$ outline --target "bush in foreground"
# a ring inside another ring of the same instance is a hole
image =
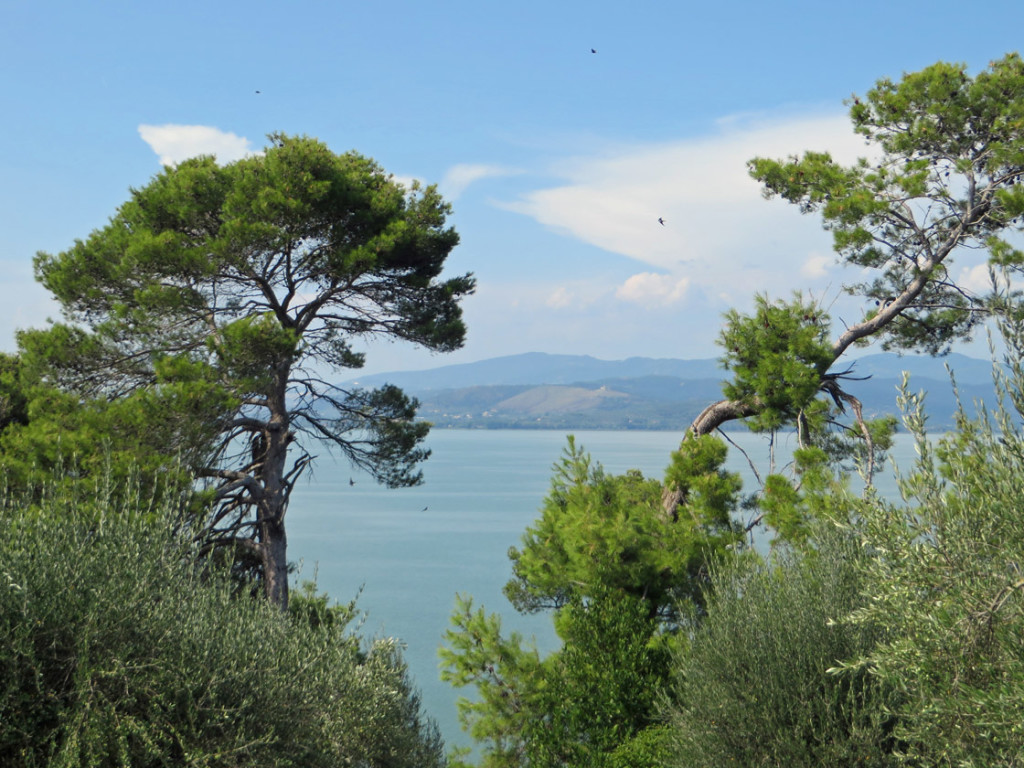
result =
[[[880,635],[870,623],[854,626],[841,621],[860,604],[860,580],[856,563],[865,556],[852,537],[826,531],[819,534],[813,552],[778,552],[770,564],[744,557],[724,565],[716,575],[707,617],[687,650],[677,659],[677,705],[669,712],[678,751],[675,766],[844,766],[893,764],[892,718],[885,713],[896,702],[891,691],[866,673],[838,676],[828,671],[838,663],[874,647]]]
[[[996,366],[995,385],[1003,400],[998,408],[971,420],[961,409],[956,431],[934,439],[926,434],[922,399],[906,393],[907,425],[915,437],[918,457],[912,472],[901,476],[901,490],[908,503],[896,504],[877,499],[865,507],[858,531],[862,547],[878,554],[862,563],[864,600],[849,622],[854,627],[877,625],[887,629],[888,641],[872,646],[843,667],[842,676],[869,674],[902,692],[902,703],[896,710],[901,764],[1019,768],[1024,762],[1024,508],[1024,315],[1002,329],[1009,350],[1005,366]]]
[[[188,547],[134,509],[110,503],[99,517],[75,515],[68,502],[45,504],[41,513],[26,514],[10,503],[0,510],[0,765],[45,766],[336,766],[442,766],[444,749],[433,725],[424,721],[395,642],[383,639],[365,646],[345,628],[351,610],[324,611],[324,598],[300,599],[291,618],[260,600],[239,597],[226,573],[197,570]]]

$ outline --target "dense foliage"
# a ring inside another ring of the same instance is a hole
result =
[[[678,601],[701,601],[709,552],[719,551],[739,538],[730,517],[740,485],[738,476],[721,468],[726,456],[726,444],[712,437],[686,442],[674,455],[670,473],[688,492],[687,513],[667,524],[660,508],[662,484],[634,470],[619,476],[608,476],[570,437],[563,458],[555,465],[550,491],[544,501],[537,522],[525,532],[521,549],[513,547],[509,553],[514,575],[504,592],[517,611],[530,612],[545,608],[558,608],[573,595],[589,597],[601,589],[611,588],[642,601],[650,616],[673,617]]]
[[[666,692],[672,638],[666,635],[643,601],[612,589],[601,588],[587,601],[575,594],[556,613],[555,622],[564,648],[542,659],[533,644],[525,644],[518,633],[502,636],[500,616],[474,608],[471,599],[459,597],[441,656],[444,662],[443,678],[458,687],[475,686],[477,696],[458,700],[460,719],[475,741],[484,746],[481,765],[491,767],[543,765],[611,766],[626,768],[645,766],[651,755],[666,753],[667,735],[659,726],[658,705]],[[457,754],[455,764],[463,765]]]
[[[731,560],[716,571],[706,619],[685,652],[677,655],[675,666],[676,705],[672,707],[673,765],[714,767],[771,765],[793,767],[891,765],[893,718],[886,710],[898,699],[866,670],[843,678],[827,673],[836,663],[872,649],[884,636],[882,630],[870,621],[856,626],[841,622],[854,610],[863,606],[862,579],[856,564],[867,556],[851,535],[819,528],[814,550],[780,550],[769,563],[749,556]]]
[[[217,766],[442,766],[442,746],[433,726],[424,720],[394,640],[364,644],[346,628],[352,607],[331,607],[309,590],[295,597],[289,617],[262,600],[239,597],[226,573],[195,567],[189,544],[171,536],[164,522],[174,509],[151,509],[137,494],[121,493],[86,499],[84,514],[76,513],[77,498],[51,496],[28,514],[16,500],[6,499],[0,512],[0,765],[78,767]]]
[[[1024,752],[1024,563],[1024,431],[1024,328],[1018,316],[1004,327],[1009,349],[1006,368],[996,367],[996,384],[1004,399],[998,411],[971,420],[961,413],[958,429],[937,439],[927,437],[920,396],[907,396],[908,424],[915,437],[919,459],[900,484],[908,503],[895,504],[879,498],[866,507],[856,529],[863,547],[876,554],[862,564],[865,582],[863,603],[850,619],[851,626],[877,625],[885,628],[888,639],[845,663],[840,676],[861,675],[865,670],[901,693],[903,703],[894,708],[903,761],[910,765],[1019,766]]]
[[[807,515],[799,547],[779,550],[766,562],[737,559],[715,572],[707,616],[687,649],[676,657],[676,702],[671,708],[674,760],[679,766],[788,765],[1020,766],[1024,748],[1024,584],[1019,565],[1024,557],[1024,521],[1021,510],[1024,445],[1024,324],[1016,310],[1003,324],[1006,364],[994,366],[994,382],[1003,404],[996,412],[970,418],[961,410],[956,430],[936,438],[926,435],[923,396],[904,394],[905,422],[915,438],[918,460],[899,480],[903,500],[884,499],[873,493],[858,501],[839,489],[798,499]]]
[[[718,341],[724,352],[721,363],[730,371],[731,378],[724,386],[724,393],[728,399],[759,405],[746,421],[755,431],[768,431],[793,422],[818,394],[823,375],[834,360],[827,341],[828,319],[813,302],[798,296],[791,302],[770,302],[762,296],[756,296],[756,311],[748,317],[732,309],[725,316],[725,326]]]
[[[617,768],[640,768],[650,764],[654,756],[667,754],[666,734],[659,726],[658,708],[665,694],[670,665],[671,638],[664,636],[644,601],[610,588],[601,588],[586,602],[576,594],[559,612],[556,619],[564,649],[546,661],[545,677],[529,704],[536,715],[526,721],[524,735],[529,765],[572,765]]]

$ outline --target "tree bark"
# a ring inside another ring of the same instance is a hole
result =
[[[265,592],[267,599],[283,611],[287,611],[289,598],[288,581],[287,541],[285,522],[290,487],[285,478],[289,444],[292,439],[286,399],[287,383],[292,361],[286,359],[278,365],[271,392],[267,399],[269,418],[266,424],[266,451],[263,463],[256,471],[262,487],[262,493],[257,508]]]
[[[755,415],[760,411],[760,402],[756,400],[750,403],[738,401],[722,400],[709,405],[694,419],[684,439],[691,437],[698,437],[709,434],[726,422]]]
[[[287,536],[283,521],[267,521],[260,526],[261,542],[261,552],[263,564],[265,594],[267,599],[283,611],[287,611],[289,598],[287,555]]]

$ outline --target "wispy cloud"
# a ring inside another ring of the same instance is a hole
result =
[[[215,155],[219,163],[228,163],[255,154],[250,141],[233,133],[223,131],[211,126],[170,124],[160,125],[141,124],[137,127],[141,137],[159,157],[162,165],[175,165],[187,159],[201,155]]]
[[[571,291],[566,286],[559,286],[556,290],[549,295],[545,303],[549,307],[555,309],[560,309],[568,307],[572,305],[575,297]]]
[[[483,164],[457,164],[448,170],[440,184],[441,189],[448,200],[456,200],[472,183],[486,178],[516,175],[523,171],[499,165]]]
[[[391,174],[390,177],[392,181],[401,185],[407,189],[405,190],[411,190],[416,185],[424,186],[424,181],[418,177],[412,176],[399,175]]]
[[[643,272],[630,277],[616,290],[616,297],[622,300],[645,305],[653,302],[666,305],[677,303],[685,297],[690,281],[686,278],[681,278],[649,272]]]
[[[834,257],[830,255],[826,255],[818,253],[811,253],[806,259],[800,269],[800,274],[805,277],[814,278],[824,277],[828,272],[828,268],[834,262]]]
[[[825,276],[830,241],[815,219],[801,217],[794,207],[782,202],[765,203],[759,184],[748,176],[747,161],[756,156],[782,158],[812,150],[829,150],[838,161],[850,163],[866,151],[862,138],[854,135],[845,114],[777,118],[746,116],[721,121],[714,135],[653,145],[610,148],[600,154],[571,158],[556,165],[550,172],[564,182],[528,193],[502,207],[527,215],[555,231],[657,269],[637,275],[619,289],[619,298],[658,294],[664,299],[679,300],[687,287],[700,286],[711,296],[725,290],[734,296],[759,291],[791,290],[795,273],[817,280]]]
[[[985,263],[969,267],[966,266],[961,268],[959,277],[955,283],[969,292],[977,294],[984,294],[990,292],[992,288],[991,274],[989,265]]]

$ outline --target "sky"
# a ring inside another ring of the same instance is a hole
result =
[[[1024,6],[1019,0],[993,0],[968,12],[962,0],[862,0],[852,3],[721,0],[717,2],[550,2],[294,0],[290,3],[180,0],[176,3],[0,1],[0,109],[0,350],[14,350],[16,329],[41,326],[60,312],[32,275],[35,252],[59,253],[106,223],[133,188],[144,186],[162,167],[197,154],[214,154],[225,163],[261,149],[272,131],[317,137],[338,153],[353,150],[373,158],[395,177],[439,185],[462,241],[448,258],[446,274],[475,273],[478,290],[463,303],[468,332],[464,349],[441,356],[403,344],[376,344],[367,350],[365,373],[421,369],[532,351],[622,359],[633,356],[692,358],[717,357],[716,341],[726,309],[750,310],[756,292],[783,299],[801,289],[850,322],[865,308],[841,294],[841,285],[858,277],[837,267],[820,221],[779,200],[766,201],[746,171],[746,160],[824,150],[850,161],[868,150],[850,128],[845,102],[883,77],[896,78],[940,60],[964,63],[975,73],[1020,45]],[[968,283],[980,274],[977,261],[955,267]]]

